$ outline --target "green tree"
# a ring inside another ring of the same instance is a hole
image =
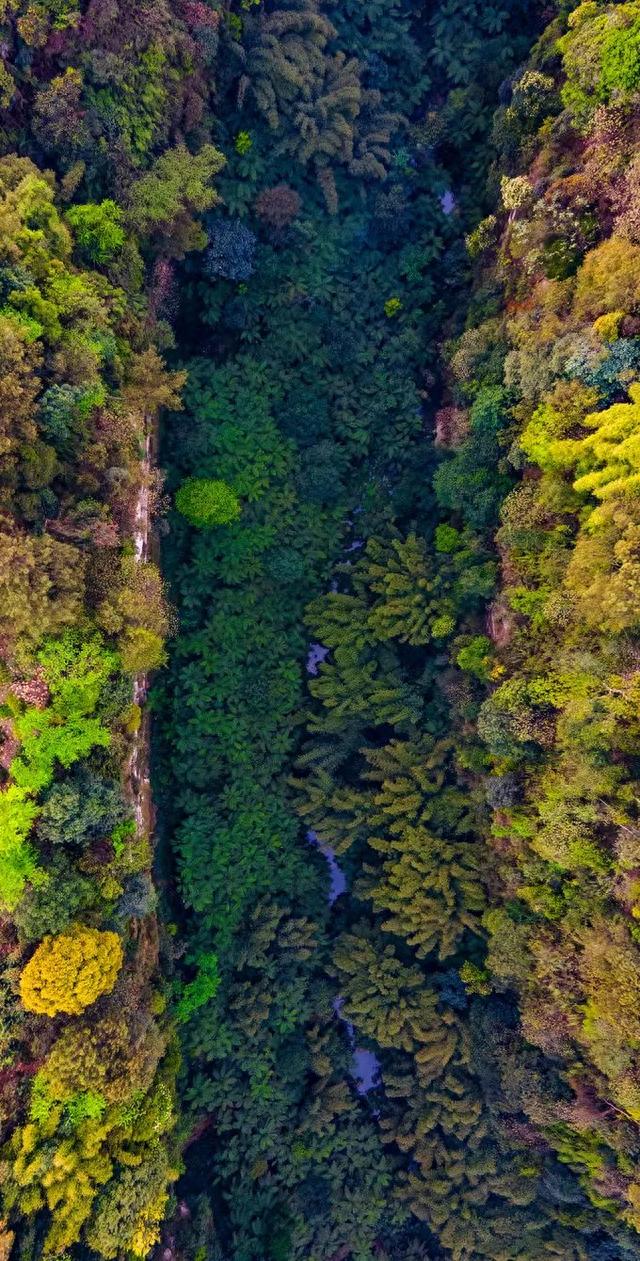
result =
[[[195,156],[183,145],[168,150],[156,160],[151,170],[134,182],[130,189],[128,217],[132,227],[146,239],[157,233],[174,255],[180,257],[186,251],[201,248],[206,244],[206,236],[195,217],[210,209],[219,200],[211,185],[212,178],[223,168],[224,158],[211,144],[205,144]]]
[[[241,512],[240,502],[234,491],[224,482],[216,479],[190,478],[178,490],[175,497],[176,508],[196,527],[208,527],[231,523],[239,517]]]
[[[76,244],[89,261],[99,264],[109,263],[122,247],[125,241],[125,232],[122,226],[123,215],[121,210],[112,199],[107,199],[99,203],[77,204],[71,207],[67,213],[66,218],[74,233]]]

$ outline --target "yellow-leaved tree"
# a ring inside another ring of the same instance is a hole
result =
[[[577,472],[574,488],[580,492],[589,492],[602,501],[609,501],[615,498],[626,500],[640,492],[640,383],[633,383],[628,389],[630,401],[617,403],[604,410],[587,415],[582,424],[592,432],[581,438],[561,440],[551,444],[551,450],[558,463]],[[598,506],[591,515],[588,524],[590,529],[597,527],[606,517],[606,513]]]
[[[77,1016],[100,996],[112,992],[124,959],[121,941],[117,933],[77,925],[68,932],[55,937],[45,936],[23,971],[20,980],[20,993],[24,1007],[30,1011],[51,1016],[61,1013]]]

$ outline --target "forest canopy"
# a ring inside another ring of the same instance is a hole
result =
[[[0,1261],[632,1261],[640,1256],[640,762],[640,3],[447,0],[0,0]]]

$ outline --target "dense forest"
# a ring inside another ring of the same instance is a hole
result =
[[[397,0],[0,0],[0,1261],[640,1261],[640,1]]]

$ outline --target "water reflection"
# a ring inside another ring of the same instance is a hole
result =
[[[365,1095],[379,1084],[380,1064],[374,1052],[356,1045],[356,1036],[353,1024],[342,1015],[343,997],[337,996],[333,1001],[334,1011],[345,1027],[352,1054],[352,1067],[351,1074],[356,1084],[356,1088],[360,1094]],[[328,901],[331,906],[347,889],[347,880],[344,872],[337,861],[334,851],[327,845],[320,842],[315,832],[310,829],[307,833],[307,840],[316,847],[327,861],[330,874],[330,884],[328,894]]]
[[[327,845],[320,842],[315,832],[307,831],[307,841],[316,846],[327,862],[330,874],[330,884],[328,894],[329,905],[333,905],[337,898],[343,894],[347,889],[346,875],[338,863],[334,851]]]
[[[333,1000],[333,1009],[345,1027],[352,1054],[352,1067],[351,1074],[355,1081],[358,1093],[364,1095],[379,1085],[380,1081],[380,1063],[373,1051],[357,1046],[354,1025],[341,1014],[344,1003],[343,997],[339,996]]]
[[[310,646],[307,659],[306,669],[309,674],[315,676],[318,674],[318,667],[326,658],[330,650],[319,643],[312,643]]]
[[[440,201],[441,207],[445,215],[450,215],[456,207],[456,200],[455,196],[451,190],[446,190],[441,196]]]

